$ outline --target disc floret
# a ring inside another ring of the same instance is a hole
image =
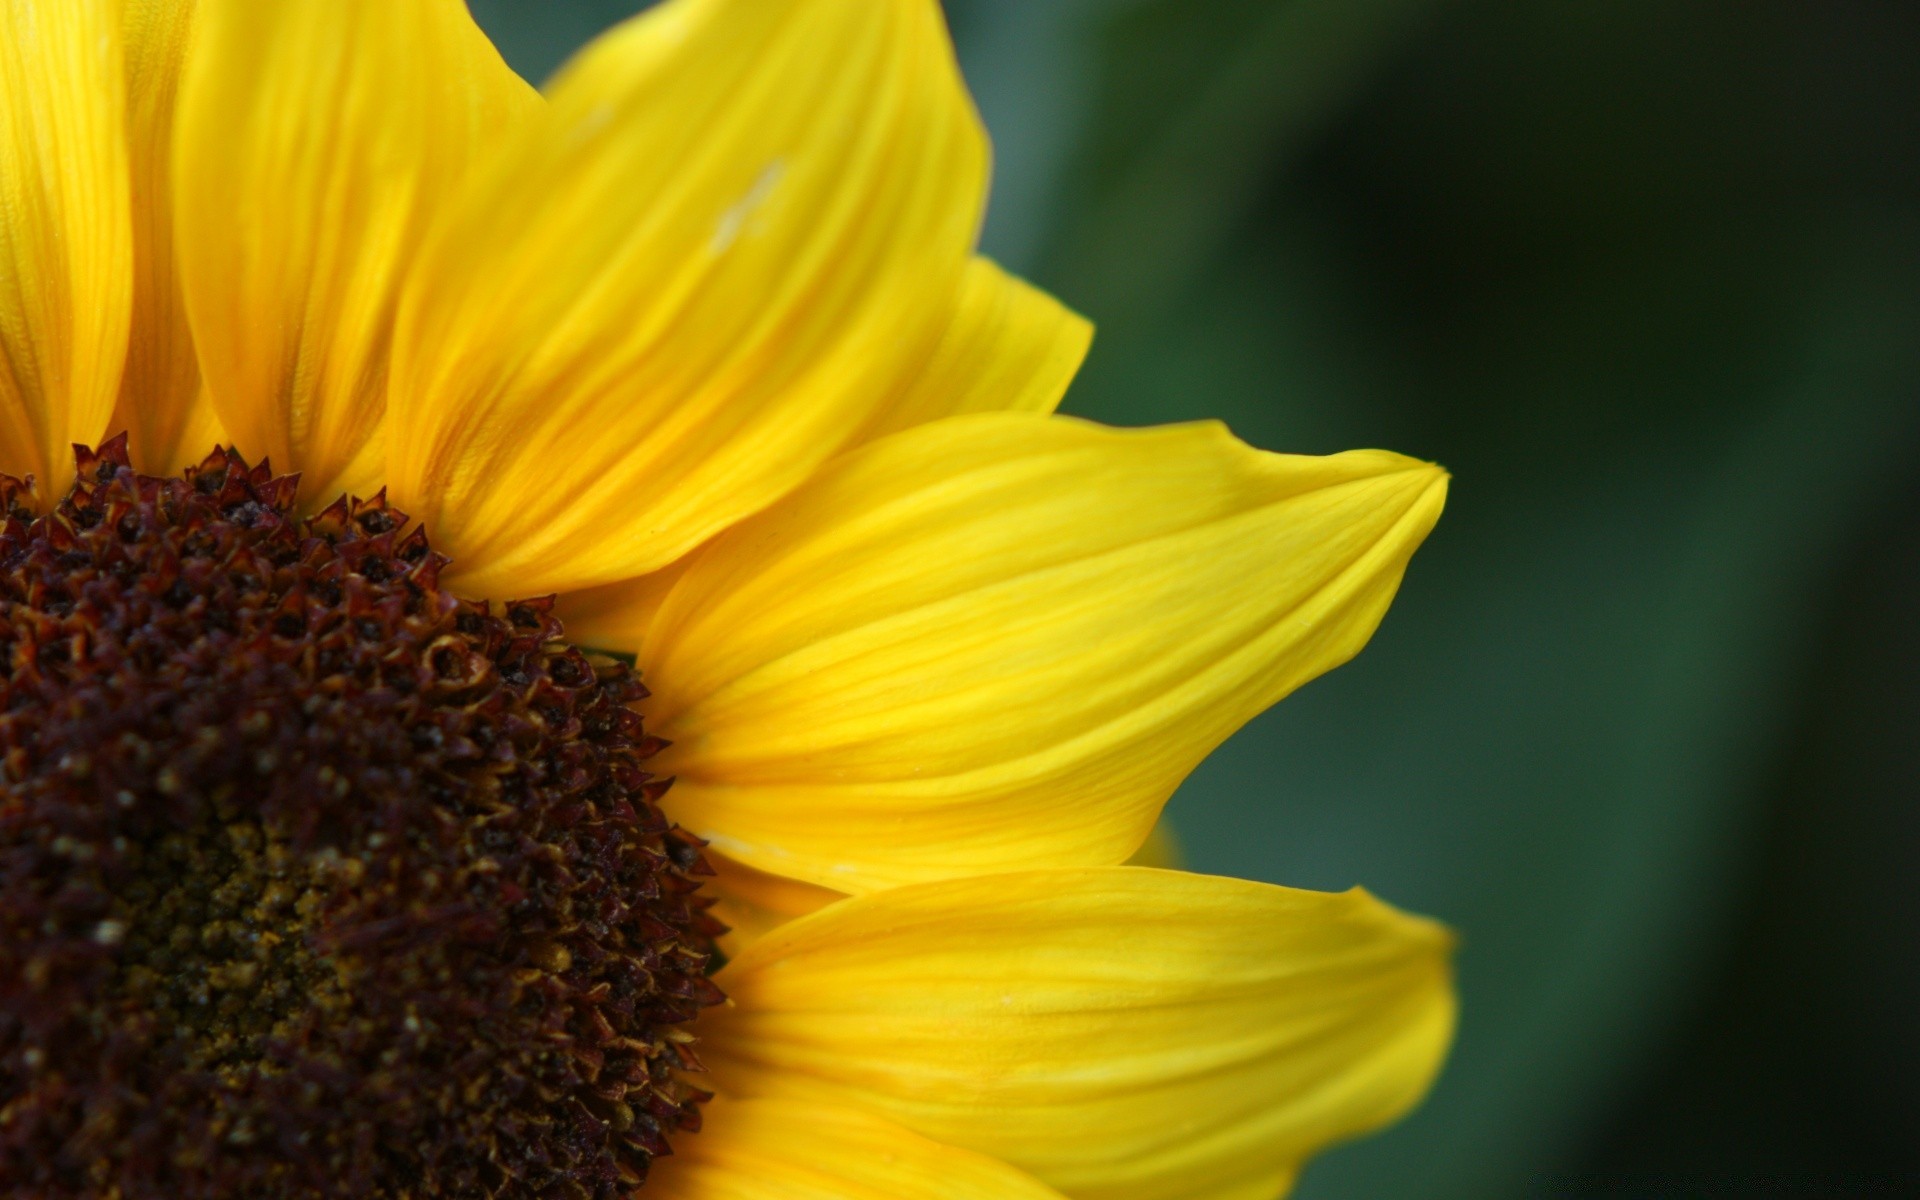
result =
[[[548,600],[493,605],[456,598],[438,584],[447,560],[381,496],[297,516],[294,480],[221,451],[176,479],[137,475],[118,442],[80,457],[79,482],[48,515],[35,516],[19,481],[0,484],[0,868],[0,1192],[49,1197],[615,1197],[639,1182],[674,1131],[698,1128],[700,1100],[688,1023],[721,996],[706,976],[716,924],[695,889],[706,869],[697,840],[670,826],[657,805],[668,785],[644,766],[659,746],[631,705],[646,693],[629,667],[568,645]]]

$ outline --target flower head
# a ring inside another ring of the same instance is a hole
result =
[[[1332,896],[1127,864],[1183,776],[1241,723],[1365,644],[1444,502],[1439,469],[1377,450],[1314,458],[1255,452],[1214,424],[1122,431],[1051,415],[1088,346],[1086,322],[973,253],[988,156],[934,0],[673,0],[607,33],[539,96],[509,72],[457,0],[4,0],[0,8],[0,596],[0,1191],[48,1197],[729,1197],[1232,1199],[1277,1195],[1315,1148],[1391,1120],[1425,1091],[1452,1032],[1447,933],[1356,891]]]

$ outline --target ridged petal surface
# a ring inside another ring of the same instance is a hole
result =
[[[1177,783],[1228,734],[1297,686],[1353,656],[1369,638],[1444,501],[1446,477],[1437,467],[1378,450],[1314,458],[1257,452],[1212,424],[1118,431],[1067,418],[996,414],[959,417],[905,431],[847,455],[779,505],[725,533],[636,599],[633,650],[654,694],[645,709],[652,728],[675,743],[656,761],[679,780],[667,803],[677,819],[743,863],[843,891],[1022,867],[1121,863],[1142,842]],[[603,611],[586,640],[622,624]]]
[[[933,350],[950,317],[984,200],[987,148],[934,0],[671,0],[605,35],[562,72],[550,90],[551,109],[466,193],[410,283],[396,353],[391,481],[400,504],[421,519],[455,562],[457,584],[478,594],[537,594],[614,582],[656,569],[784,493],[873,423]]]
[[[173,242],[172,134],[180,81],[187,58],[198,0],[121,0],[126,63],[129,153],[134,242],[133,310],[126,365],[109,433],[127,432],[134,465],[150,473],[173,474],[202,459],[216,445],[228,440],[201,382],[191,333],[179,285]]]
[[[174,130],[172,208],[185,305],[212,405],[240,450],[257,460],[269,456],[277,470],[302,472],[302,502],[323,506],[344,490],[368,494],[384,480],[386,445],[381,439],[397,293],[430,225],[473,166],[539,105],[537,96],[504,65],[459,0],[201,0]]]
[[[707,1108],[701,1133],[677,1139],[674,1156],[655,1164],[644,1194],[664,1200],[1060,1200],[1060,1194],[1007,1164],[973,1152],[935,1142],[871,1114],[830,1104],[781,1100],[720,1101]]]
[[[1077,1200],[1249,1200],[1280,1195],[1309,1153],[1398,1117],[1426,1091],[1445,1054],[1454,1020],[1447,931],[1355,891],[1334,895],[1148,868],[1119,867],[992,876],[905,887],[843,901],[781,927],[752,944],[717,977],[733,1002],[702,1020],[703,1053],[722,1092],[864,1108],[932,1138],[1014,1163]]]
[[[1050,413],[1056,408],[1085,357],[1093,335],[1091,324],[1055,299],[982,257],[969,262],[952,316],[933,353],[882,411],[868,436],[879,436],[939,418],[967,413],[1000,411]]]
[[[45,508],[64,494],[74,475],[72,444],[100,442],[112,411],[126,357],[133,259],[126,139],[124,59],[115,0],[0,0],[0,472],[38,479],[37,502]]]

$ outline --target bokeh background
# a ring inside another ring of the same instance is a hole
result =
[[[1325,889],[1357,883],[1460,928],[1464,1020],[1455,1056],[1428,1105],[1392,1132],[1334,1151],[1309,1169],[1299,1196],[1468,1200],[1531,1196],[1920,1193],[1920,386],[1920,5],[1874,0],[948,0],[961,59],[997,145],[996,191],[984,247],[1098,321],[1101,334],[1067,409],[1123,425],[1219,415],[1256,445],[1311,453],[1380,445],[1444,462],[1457,476],[1449,510],[1368,652],[1249,726],[1189,780],[1170,810],[1194,868]],[[472,0],[512,63],[535,82],[639,0]]]

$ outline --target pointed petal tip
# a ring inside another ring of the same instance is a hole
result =
[[[984,870],[1119,862],[1137,848],[1180,779],[1236,727],[1296,688],[1359,653],[1386,612],[1409,560],[1439,517],[1448,476],[1438,466],[1376,449],[1325,456],[1274,454],[1247,446],[1219,422],[1117,430],[1073,418],[978,412],[893,434],[850,456],[781,504],[713,542],[664,590],[634,599],[638,659],[657,681],[653,728],[678,740],[678,820],[718,837],[751,864],[850,892]]]
[[[1424,488],[1439,487],[1443,493],[1452,474],[1440,464],[1395,451],[1382,449],[1369,449],[1347,453],[1374,458],[1378,463],[1377,475],[1382,478],[1395,478]]]
[[[1452,474],[1436,463],[1385,450],[1351,451],[1335,458],[1358,457],[1376,459],[1375,469],[1369,472],[1368,485],[1375,490],[1382,510],[1398,509],[1399,517],[1381,534],[1381,543],[1404,551],[1391,556],[1401,567],[1434,529],[1444,509],[1449,492]]]
[[[1418,481],[1419,488],[1411,508],[1427,515],[1422,536],[1431,529],[1443,510],[1450,490],[1452,475],[1447,469],[1438,464],[1409,458],[1406,473]]]

